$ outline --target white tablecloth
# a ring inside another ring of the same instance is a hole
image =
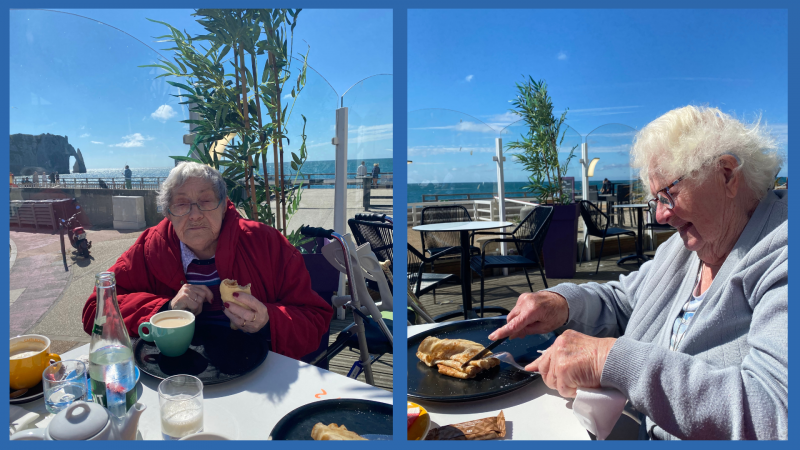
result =
[[[204,431],[222,434],[232,439],[249,440],[266,440],[272,429],[282,417],[300,406],[320,400],[343,398],[367,399],[392,404],[392,393],[323,369],[274,353],[269,353],[264,363],[252,372],[242,377],[226,383],[204,387]],[[157,389],[160,381],[142,373],[140,382],[144,391],[138,401],[147,406],[139,422],[140,439],[151,440],[162,440]],[[45,409],[43,399],[17,406],[44,416],[36,425],[41,428],[46,427],[52,417]],[[74,359],[89,352],[88,344],[61,355],[63,360]]]
[[[557,391],[547,388],[540,378],[524,387],[504,395],[488,399],[470,402],[446,403],[411,400],[422,405],[429,413],[433,422],[432,427],[448,425],[496,415],[503,410],[507,425],[506,439],[521,440],[590,440],[587,432],[578,422],[572,412],[572,400],[561,397]],[[454,323],[453,322],[419,325],[408,327],[408,338],[435,327]]]

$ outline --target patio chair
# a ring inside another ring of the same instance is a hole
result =
[[[483,318],[484,310],[484,270],[496,268],[523,268],[531,293],[533,289],[527,269],[531,267],[538,267],[545,287],[548,287],[539,255],[553,216],[553,206],[538,206],[533,209],[512,232],[479,232],[474,234],[486,235],[505,236],[486,240],[482,243],[480,256],[471,257],[470,264],[473,271],[478,273],[481,279],[480,300],[480,314]],[[485,252],[488,243],[499,242],[514,243],[518,255],[511,255],[487,256]],[[504,314],[509,314],[506,309]]]
[[[631,193],[631,185],[627,184],[621,184],[617,186],[617,196],[616,194],[618,204],[630,204],[632,196]],[[624,217],[625,209],[617,209],[617,219],[618,223],[624,225],[625,223]],[[631,224],[632,226],[634,224],[633,213],[632,209],[628,208],[627,211],[628,211]]]
[[[602,237],[601,249],[598,255],[598,261],[595,274],[598,273],[606,237],[617,236],[618,240],[618,246],[620,254],[620,258],[622,258],[620,235],[630,235],[636,237],[636,232],[618,228],[609,228],[609,217],[596,206],[592,203],[584,200],[580,202],[580,211],[585,227],[584,232],[585,236],[583,248],[586,247],[589,236]],[[582,264],[583,250],[579,259],[581,265]]]
[[[355,219],[348,219],[348,225],[356,242],[359,246],[369,242],[372,250],[379,262],[383,262],[388,261],[392,270],[393,266],[393,224],[389,218],[385,215],[371,214],[357,214]],[[377,291],[377,284],[369,280],[366,282],[370,289]],[[390,289],[393,285],[390,282]]]
[[[435,254],[452,255],[460,255],[461,249],[460,232],[420,232],[422,244],[423,253],[431,256]],[[471,222],[472,220],[466,208],[459,205],[451,205],[449,206],[435,206],[423,208],[421,215],[421,225],[451,222]],[[478,254],[480,250],[472,245],[475,240],[471,238],[471,246],[470,251]]]
[[[426,273],[424,269],[427,263],[433,263],[434,260],[445,255],[437,254],[431,257],[426,257],[410,244],[407,244],[408,257],[407,264],[408,281],[414,295],[418,297],[432,291],[434,303],[436,305],[436,288],[441,284],[456,279],[455,275],[451,274]]]

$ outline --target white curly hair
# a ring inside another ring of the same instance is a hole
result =
[[[631,166],[639,171],[645,190],[649,190],[649,177],[652,173],[668,181],[685,175],[687,180],[699,183],[710,173],[707,169],[717,162],[717,156],[728,154],[735,156],[739,163],[737,170],[743,174],[745,182],[756,198],[761,199],[774,185],[775,178],[783,162],[778,145],[759,117],[754,123],[748,125],[716,108],[700,106],[686,106],[668,112],[650,123],[636,135],[631,153]]]

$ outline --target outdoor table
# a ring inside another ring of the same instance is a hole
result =
[[[349,378],[290,358],[279,354],[270,352],[262,365],[244,376],[222,384],[204,386],[203,395],[204,431],[220,434],[235,440],[266,440],[279,420],[298,407],[321,400],[343,398],[368,399],[392,405],[392,393]],[[147,407],[141,416],[138,427],[139,433],[137,439],[152,440],[162,440],[157,386],[162,381],[141,372],[138,389],[143,389],[138,401]],[[17,406],[44,416],[35,426],[44,429],[54,416],[46,411],[43,399]],[[64,361],[90,353],[88,344],[60,355]]]
[[[449,231],[451,232],[456,231],[460,232],[461,254],[461,260],[460,269],[462,289],[462,300],[465,320],[476,316],[472,311],[470,253],[469,233],[475,231],[507,227],[512,225],[512,222],[488,221],[472,221],[470,222],[447,222],[423,225],[413,227],[413,230],[422,232]]]
[[[572,399],[561,397],[556,390],[549,389],[540,378],[521,388],[500,396],[487,399],[468,402],[446,403],[412,400],[425,408],[431,416],[432,427],[449,425],[487,417],[497,416],[502,409],[507,423],[507,432],[506,439],[517,440],[590,440],[589,434],[579,423],[572,411]],[[439,326],[450,325],[453,321],[446,324],[426,324],[407,327],[409,338],[417,334]]]
[[[631,208],[637,208],[637,231],[636,252],[635,254],[624,257],[617,262],[618,266],[629,260],[633,260],[645,262],[649,260],[649,257],[643,253],[643,244],[642,240],[643,234],[643,211],[649,208],[649,204],[619,204],[612,207],[616,209]]]
[[[611,211],[612,207],[617,200],[617,196],[612,194],[598,194],[598,200],[606,202],[606,214],[608,218],[610,224],[614,224],[617,222],[613,218]]]

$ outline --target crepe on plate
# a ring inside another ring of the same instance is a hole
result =
[[[240,292],[251,294],[250,283],[245,286],[240,286],[236,280],[224,279],[220,285],[220,295],[223,302],[233,303],[249,310],[250,308],[236,299],[233,295],[233,293]],[[237,330],[239,328],[231,321],[230,326],[233,330]]]
[[[483,350],[484,346],[472,341],[461,339],[439,339],[429,335],[420,344],[416,356],[424,363],[430,367],[437,366],[439,373],[456,378],[465,379],[473,378],[482,371],[499,365],[500,361],[492,356],[491,352],[479,359],[470,362],[468,366],[461,368],[462,364]]]
[[[319,422],[313,426],[311,436],[313,440],[367,440],[356,433],[348,430],[344,425],[340,426],[334,423],[326,426]]]

